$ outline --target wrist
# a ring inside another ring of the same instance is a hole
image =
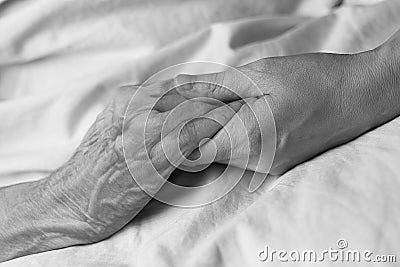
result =
[[[21,184],[1,189],[1,201],[2,203],[0,213],[0,244],[1,250],[0,257],[0,261],[3,261],[22,256],[67,246],[87,243],[91,232],[93,232],[92,228],[55,197],[51,193],[46,190],[45,179],[36,182]]]
[[[121,129],[117,124],[108,123],[91,129],[74,155],[63,168],[59,169],[51,179],[49,179],[48,189],[54,192],[56,197],[58,198],[93,229],[93,235],[88,236],[91,242],[99,241],[106,238],[120,229],[126,224],[146,205],[150,198],[135,182],[130,173],[125,161],[122,148]]]
[[[96,242],[109,236],[111,232],[115,232],[115,229],[110,230],[113,226],[112,222],[106,219],[113,214],[113,210],[110,210],[111,206],[107,208],[108,201],[115,197],[115,189],[111,187],[110,180],[114,180],[122,179],[121,176],[130,175],[122,168],[118,171],[116,165],[120,165],[116,151],[113,149],[114,145],[114,140],[105,140],[99,139],[91,143],[86,148],[82,143],[72,158],[62,167],[52,174],[50,178],[45,182],[46,191],[51,193],[54,201],[58,202],[72,213],[77,218],[88,225],[91,230],[87,232],[85,238],[88,243]],[[129,176],[128,178],[133,179]]]
[[[373,50],[354,55],[354,59],[348,88],[351,88],[351,94],[350,99],[353,106],[354,112],[358,112],[356,117],[359,121],[365,131],[380,125],[398,116],[400,112],[400,48],[399,43],[392,39],[381,46]]]

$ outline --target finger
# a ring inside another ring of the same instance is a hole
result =
[[[274,157],[276,142],[276,130],[273,116],[269,109],[265,98],[246,99],[246,104],[244,104],[233,119],[229,121],[227,125],[212,138],[212,142],[205,143],[200,149],[206,155],[211,154],[215,154],[215,161],[221,163],[228,163],[234,166],[252,170],[262,173],[268,173]],[[198,164],[205,164],[199,161]]]
[[[174,92],[172,92],[165,95],[164,95],[158,100],[154,106],[154,110],[155,109],[160,112],[166,112],[171,110],[180,104],[186,101],[188,101],[188,99]]]
[[[186,99],[177,93],[172,91],[175,85],[173,78],[168,80],[160,81],[150,83],[146,81],[144,84],[134,87],[137,89],[131,98],[127,99],[131,101],[129,107],[131,111],[135,111],[139,108],[143,108],[148,110],[153,109],[163,113],[164,110],[168,110]],[[170,103],[172,99],[175,103]]]
[[[156,100],[156,102],[153,108],[160,112],[165,112],[169,111],[173,109],[180,104],[186,101],[191,100],[202,95],[199,94],[180,94],[179,86],[175,79],[170,79],[156,84],[152,84],[152,86],[158,89],[157,91],[159,95]],[[182,86],[187,86],[186,84]],[[202,94],[205,96],[207,94]]]
[[[206,138],[210,138],[216,134],[231,118],[240,108],[244,101],[236,101],[229,104],[211,110],[202,117],[183,122],[162,139],[162,140],[151,149],[150,153],[154,163],[157,166],[161,169],[166,168],[171,164],[177,166],[199,145],[200,141]]]
[[[227,89],[223,88],[219,89],[217,84],[222,84],[222,80],[219,72],[214,74],[200,75],[201,76],[191,75],[179,75],[174,79],[167,81],[163,83],[164,88],[162,96],[157,101],[154,108],[161,112],[165,112],[171,110],[184,101],[199,97],[206,97],[220,100],[226,102],[228,102],[240,99],[240,96],[239,96]],[[218,96],[220,97],[213,97]]]
[[[237,113],[237,120],[231,120],[225,125],[224,129],[218,132],[212,139],[213,143],[209,142],[202,145],[201,149],[201,153],[205,155],[212,154],[216,147],[216,152],[215,161],[221,163],[226,163],[230,162],[230,164],[239,167],[246,168],[248,163],[246,159],[250,156],[259,154],[259,136],[260,130],[258,126],[256,118],[253,112],[252,107],[257,100],[256,98],[246,99],[246,103],[242,105],[240,109]],[[195,159],[199,157],[199,152],[197,150],[189,156],[189,159]],[[199,162],[202,164],[207,164],[204,162]]]
[[[220,101],[214,99],[206,98],[192,98],[194,99],[187,100],[181,103],[170,111],[160,115],[163,122],[162,134],[164,135],[168,134],[180,124],[191,119],[197,118],[225,104]]]
[[[176,91],[176,83],[174,79],[169,79],[164,81],[156,83],[151,84],[151,87],[155,88],[156,91],[158,95],[154,95],[155,99],[154,109],[160,112],[165,112],[170,110],[188,99],[181,95]]]
[[[246,98],[254,96],[260,96],[263,94],[253,81],[248,76],[249,72],[244,67],[240,69],[231,68],[222,72],[197,75],[179,75],[172,79],[146,85],[146,90],[154,91],[156,95],[152,94],[153,97],[157,95],[157,98],[155,102],[154,109],[163,112],[169,111],[186,100],[198,97],[207,97],[217,99],[224,102],[229,102],[238,100],[242,98]]]
[[[206,138],[212,138],[220,129],[224,127],[241,107],[244,102],[240,100],[228,104],[218,108],[212,110],[200,118],[195,119],[187,122],[180,132],[179,139],[180,147],[185,156],[188,156],[194,149],[198,147],[200,141]]]
[[[175,90],[182,96],[188,98],[198,97],[201,96],[214,98],[224,102],[229,102],[244,98],[253,97],[262,95],[262,93],[252,81],[242,72],[236,69],[230,69],[223,72],[198,75],[178,75],[175,79],[177,86]]]

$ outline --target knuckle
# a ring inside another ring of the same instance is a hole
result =
[[[207,82],[208,82],[207,87],[208,85],[208,89],[210,96],[212,96],[219,95],[224,89],[224,84],[226,80],[226,71],[224,72],[216,73],[211,75]]]
[[[174,82],[175,86],[179,86],[180,89],[185,90],[191,90],[193,87],[193,83],[196,79],[196,76],[194,75],[184,74],[180,74],[176,76],[175,75]]]

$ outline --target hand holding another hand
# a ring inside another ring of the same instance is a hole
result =
[[[0,197],[0,262],[25,255],[78,244],[86,244],[101,240],[115,233],[131,220],[146,204],[151,198],[132,178],[131,174],[144,181],[144,187],[155,193],[160,189],[164,180],[154,179],[159,176],[166,180],[177,166],[186,161],[185,157],[196,160],[200,154],[196,148],[200,145],[201,159],[231,164],[243,168],[280,175],[293,167],[329,149],[349,141],[369,130],[392,119],[400,114],[399,33],[389,41],[375,50],[353,55],[339,55],[318,53],[276,58],[263,59],[238,68],[205,75],[182,75],[174,79],[147,85],[139,92],[136,87],[125,87],[118,91],[116,97],[98,117],[71,158],[60,168],[44,179],[34,182],[1,188]]]
[[[161,175],[164,179],[168,178],[175,168],[166,158],[165,150],[172,157],[172,161],[177,165],[196,148],[202,139],[211,137],[227,123],[244,102],[239,99],[231,99],[227,104],[202,98],[200,94],[187,89],[181,91],[177,89],[167,92],[167,88],[173,88],[176,80],[170,80],[149,85],[139,91],[137,86],[122,87],[111,102],[98,117],[71,158],[60,168],[44,179],[35,182],[3,188],[0,195],[3,206],[0,206],[0,224],[0,245],[3,249],[0,255],[0,261],[53,249],[79,244],[85,244],[99,241],[115,233],[131,220],[146,204],[151,198],[132,178],[130,170],[134,170],[145,178],[145,188],[157,191],[162,185],[162,181],[155,179],[154,175]],[[136,97],[137,105],[128,106],[134,93],[138,93]],[[203,95],[208,88],[204,87]],[[125,160],[124,151],[127,156]]]

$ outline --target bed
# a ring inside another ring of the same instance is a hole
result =
[[[132,1],[126,0],[67,1],[35,0],[12,1],[0,0],[0,186],[35,180],[44,177],[61,165],[69,158],[98,113],[102,110],[118,85],[139,84],[156,72],[171,65],[191,61],[206,61],[238,66],[260,58],[314,52],[354,53],[371,49],[382,43],[400,27],[400,0],[350,0],[271,0],[267,1],[247,0],[193,0],[189,1],[171,0]],[[214,203],[198,208],[176,208],[153,200],[123,229],[111,237],[99,243],[62,249],[23,257],[0,264],[5,266],[263,266],[267,263],[260,260],[260,252],[267,247],[277,250],[321,250],[338,247],[338,240],[344,240],[350,249],[369,250],[376,255],[395,255],[400,250],[400,196],[400,117],[348,143],[331,150],[294,168],[280,177],[269,176],[255,193],[248,192],[249,177],[248,173],[230,193]],[[372,262],[372,266],[391,266],[396,264]],[[309,266],[308,262],[297,262],[297,266]],[[283,262],[275,261],[267,264],[280,266]],[[349,263],[352,267],[366,263]],[[335,264],[327,260],[324,265]],[[198,73],[207,71],[199,68]],[[206,171],[203,176],[211,175]]]

